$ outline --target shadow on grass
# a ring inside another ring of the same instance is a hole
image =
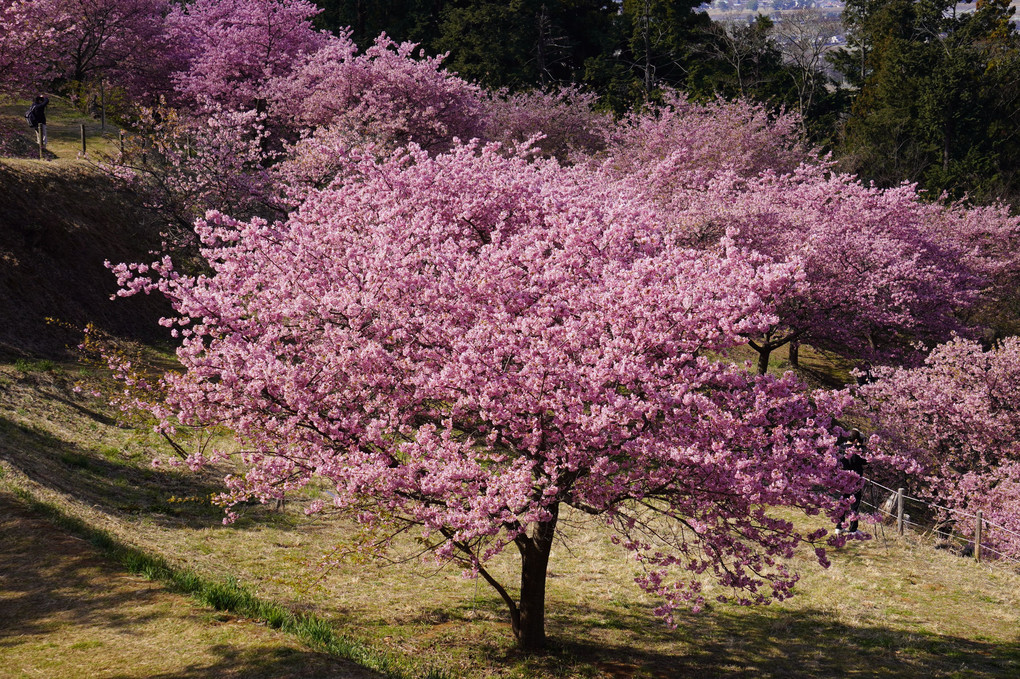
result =
[[[183,669],[166,673],[146,674],[146,679],[218,679],[222,678],[267,679],[343,679],[370,676],[361,668],[351,669],[343,662],[322,653],[303,651],[288,647],[281,647],[266,649],[239,649],[226,645],[219,645],[208,650],[218,656],[218,660],[208,664],[193,664]],[[110,679],[139,679],[139,675],[127,674],[110,675]]]
[[[83,541],[39,517],[33,507],[0,490],[0,621],[0,656],[10,653],[16,659],[13,668],[58,668],[60,677],[79,671],[92,675],[81,666],[81,656],[74,653],[74,648],[103,648],[95,666],[104,666],[103,676],[204,678],[223,677],[304,677],[373,678],[379,675],[322,652],[294,646],[263,627],[229,614],[202,615],[200,607],[191,612],[190,605],[168,593],[164,588],[120,571]],[[161,672],[125,673],[115,667],[135,664],[140,648],[143,654],[158,647],[164,668],[175,668]],[[55,649],[57,665],[47,649]],[[225,624],[221,633],[211,630]]]
[[[1020,676],[1020,643],[983,641],[930,633],[915,633],[876,624],[849,625],[820,610],[745,609],[723,605],[698,615],[687,614],[676,631],[650,625],[646,608],[635,604],[605,615],[605,622],[588,626],[568,640],[553,631],[552,652],[526,661],[536,676],[558,676],[557,668],[572,666],[571,659],[583,659],[613,677],[750,677],[808,679],[855,677],[883,677],[906,679],[921,677],[1000,677],[1004,679]],[[638,650],[624,643],[608,641],[614,628],[630,630],[655,645],[672,646],[678,650],[677,654]],[[578,621],[607,612],[587,607],[569,607],[555,611],[555,626],[568,629]]]
[[[55,401],[60,403],[67,407],[72,409],[91,420],[106,426],[116,426],[117,423],[115,419],[107,415],[92,409],[87,408],[71,400],[57,394],[48,394],[48,397]]]
[[[913,632],[873,623],[848,624],[821,610],[797,610],[716,606],[700,614],[683,614],[675,631],[650,617],[648,607],[639,603],[600,605],[596,602],[580,605],[551,601],[547,615],[549,651],[528,656],[511,647],[509,624],[502,625],[502,639],[496,629],[478,637],[478,649],[490,667],[516,667],[527,677],[575,677],[597,672],[618,678],[743,677],[786,679],[841,679],[845,677],[878,677],[896,679],[915,679],[919,677],[973,677],[1011,679],[1020,676],[1020,643],[987,641],[923,632]],[[490,622],[505,620],[506,612],[497,599],[489,597],[475,602],[471,610]],[[470,632],[464,608],[453,615]],[[640,638],[640,649],[633,639]]]
[[[209,503],[209,498],[223,489],[214,479],[170,470],[155,469],[125,460],[112,459],[98,452],[59,438],[47,432],[0,417],[0,453],[36,483],[71,496],[85,503],[108,510],[131,513],[145,512],[160,515],[177,523],[195,527],[220,525],[223,517],[222,509]],[[177,498],[187,498],[183,502],[173,501]]]
[[[23,504],[12,499],[10,495],[0,492],[0,562],[4,565],[0,576],[0,618],[6,622],[0,626],[0,649],[17,642],[18,637],[49,632],[63,624],[94,625],[128,630],[153,616],[137,614],[137,608],[150,602],[157,593],[155,589],[142,590],[113,585],[102,590],[95,588],[97,575],[107,570],[108,566],[85,546],[84,541],[68,535],[34,516]],[[123,615],[124,610],[132,610],[132,615]]]

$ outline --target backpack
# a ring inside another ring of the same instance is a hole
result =
[[[30,127],[37,128],[38,124],[37,105],[33,104],[30,108],[25,115],[25,117]]]

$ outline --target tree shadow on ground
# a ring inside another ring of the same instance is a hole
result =
[[[4,491],[0,491],[0,621],[0,656],[13,658],[5,668],[14,671],[32,669],[40,676],[82,676],[101,666],[103,675],[122,679],[148,677],[199,679],[224,677],[267,678],[332,677],[350,679],[377,679],[376,674],[326,654],[305,649],[278,632],[228,614],[211,614],[180,596],[169,593],[160,586],[118,570],[83,541],[68,534],[34,515],[30,507]],[[81,653],[74,648],[88,648],[98,664],[82,666]],[[150,662],[153,651],[160,656],[155,672]],[[147,669],[123,671],[133,666]]]
[[[723,605],[700,614],[683,615],[678,629],[672,632],[662,625],[652,629],[645,607],[635,604],[609,618],[603,627],[617,627],[640,631],[643,638],[679,649],[678,654],[640,651],[626,645],[600,641],[600,625],[591,626],[569,639],[553,637],[555,651],[548,656],[547,674],[554,677],[559,654],[588,659],[613,677],[739,677],[807,679],[854,677],[878,677],[898,679],[915,679],[919,677],[1000,677],[1004,679],[1020,676],[1020,643],[983,641],[930,633],[917,633],[871,623],[848,624],[821,610],[743,609]],[[555,612],[564,624],[591,616],[592,612],[570,607]]]
[[[17,637],[46,631],[66,620],[78,624],[100,624],[116,628],[130,628],[151,618],[147,613],[123,618],[111,612],[129,603],[136,610],[150,602],[158,590],[151,588],[124,588],[113,586],[101,590],[94,587],[96,575],[109,567],[81,540],[66,534],[33,515],[29,509],[6,492],[0,491],[0,572],[0,618],[6,622],[0,628],[0,649],[12,644]]]
[[[154,674],[111,674],[110,679],[249,679],[367,679],[379,676],[353,664],[344,662],[325,654],[299,650],[285,646],[269,649],[238,649],[232,646],[223,645],[213,647],[209,650],[219,656],[218,660],[209,664],[195,663],[176,671]]]
[[[677,629],[670,629],[651,614],[648,602],[590,599],[577,604],[552,595],[547,600],[546,615],[549,651],[533,655],[522,654],[513,645],[506,607],[497,596],[487,593],[456,606],[423,613],[419,622],[439,647],[468,637],[483,666],[524,669],[520,676],[571,678],[597,671],[617,678],[734,677],[789,679],[840,679],[847,677],[914,679],[921,677],[979,677],[1013,679],[1020,676],[1020,641],[1001,641],[916,630],[879,621],[848,619],[818,608],[792,610],[780,606],[758,607],[715,605],[698,614],[679,612]],[[876,568],[894,569],[894,556],[872,557]],[[848,550],[840,558],[849,569],[865,557]]]

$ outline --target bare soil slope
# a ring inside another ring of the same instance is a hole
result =
[[[118,335],[149,341],[164,339],[156,320],[168,310],[160,301],[151,298],[110,301],[110,295],[116,291],[114,276],[104,267],[104,261],[151,261],[148,252],[159,245],[158,233],[146,211],[135,202],[133,195],[117,189],[108,178],[85,163],[70,161],[49,162],[10,160],[0,162],[0,356],[58,357],[80,341],[77,333],[46,320],[51,318],[79,329],[89,322]]]

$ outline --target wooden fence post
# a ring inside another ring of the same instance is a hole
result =
[[[977,562],[981,562],[981,547],[983,523],[983,513],[979,510],[976,515],[976,521],[974,545],[974,557]]]
[[[897,531],[899,535],[904,535],[904,488],[899,488],[897,491]]]
[[[87,152],[86,141],[85,125],[80,123],[80,134],[82,153],[84,154]]]

